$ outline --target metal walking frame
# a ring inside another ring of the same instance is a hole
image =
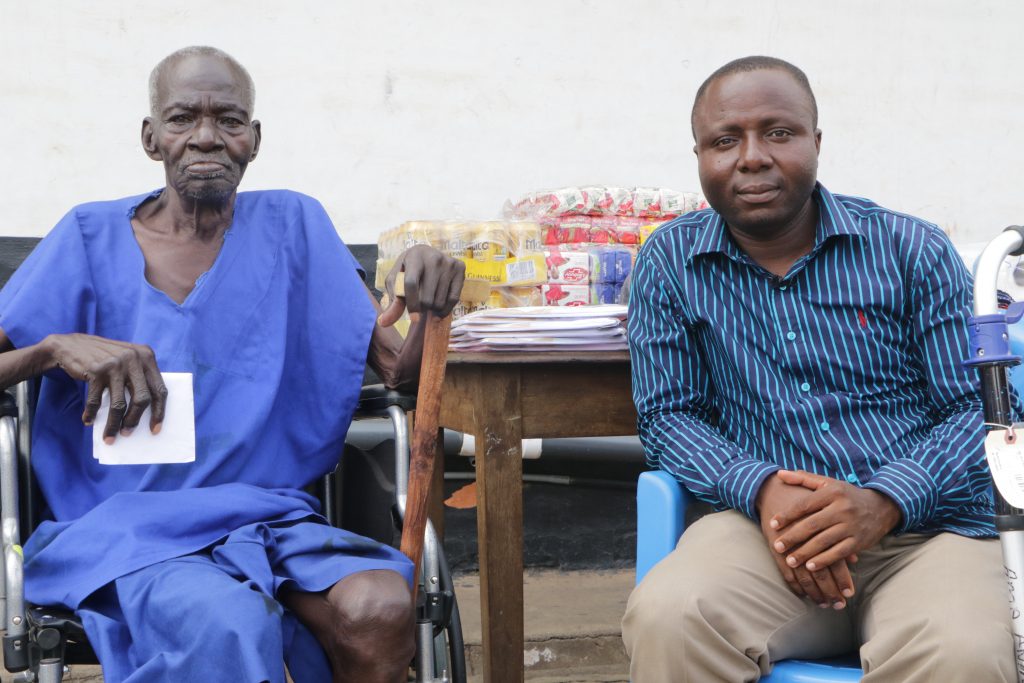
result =
[[[416,636],[415,683],[466,683],[467,673],[460,615],[449,565],[434,527],[428,518],[425,531],[423,551],[416,594]],[[408,413],[416,408],[416,396],[386,389],[383,385],[363,386],[357,419],[386,417],[390,420],[394,441],[394,514],[399,524],[404,520],[409,484],[410,460],[410,434]],[[325,499],[329,502],[324,514],[333,522],[343,517],[334,505],[337,497],[332,489],[336,484],[334,476],[328,476]]]
[[[465,683],[466,675],[460,617],[449,570],[433,524],[427,519],[417,597],[417,616],[416,631],[417,649],[415,670],[417,683]],[[393,425],[395,437],[395,486],[398,516],[404,520],[408,492],[410,453],[408,421],[406,413],[402,408],[393,405],[386,408]],[[451,628],[435,630],[436,623],[451,624]]]
[[[1010,350],[1008,326],[1024,317],[1024,302],[1013,303],[1004,313],[999,310],[997,299],[999,272],[1006,257],[1024,254],[1024,226],[1010,226],[988,244],[979,257],[975,271],[974,300],[974,314],[969,325],[971,356],[964,364],[977,369],[980,375],[984,419],[988,430],[1007,430],[1007,442],[1013,441],[1010,387],[1007,375],[1008,368],[1021,363],[1021,358],[1012,354]],[[995,524],[999,534],[1008,589],[1015,662],[1018,683],[1024,683],[1024,565],[1024,509],[1015,507],[1008,502],[993,478],[993,492],[995,503]]]

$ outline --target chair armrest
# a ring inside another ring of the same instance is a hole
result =
[[[16,425],[17,407],[12,397],[6,392],[0,392],[0,533],[2,537],[2,545],[4,594],[3,625],[5,632],[3,643],[4,666],[9,671],[22,671],[28,666],[27,623],[25,610],[23,561],[20,534],[20,522]]]
[[[637,492],[637,549],[636,582],[639,583],[650,569],[674,549],[683,531],[685,511],[693,496],[670,474],[660,470],[642,473],[638,479]]]
[[[359,402],[356,411],[356,417],[379,417],[388,415],[387,409],[392,406],[396,406],[407,412],[415,410],[416,404],[416,395],[389,389],[384,384],[375,384],[362,387]]]

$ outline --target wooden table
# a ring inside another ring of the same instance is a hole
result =
[[[484,680],[490,683],[523,681],[523,510],[521,440],[525,438],[543,438],[635,435],[636,415],[631,396],[629,355],[624,352],[449,353],[441,405],[440,425],[475,436],[478,507],[478,535],[484,667]]]

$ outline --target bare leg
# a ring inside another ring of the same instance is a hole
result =
[[[322,644],[331,663],[334,683],[396,683],[405,681],[409,665],[415,653],[414,628],[415,619],[410,591],[404,578],[398,573],[387,570],[374,570],[350,575],[322,593],[289,592],[281,596],[282,603],[296,614]]]

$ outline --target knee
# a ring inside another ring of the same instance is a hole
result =
[[[345,650],[359,650],[354,654],[372,657],[378,656],[378,650],[397,653],[399,657],[412,656],[415,648],[413,635],[415,618],[410,591],[405,579],[394,571],[368,571],[352,575],[335,584],[328,593],[327,598],[333,617],[335,646]]]
[[[949,681],[980,681],[1017,680],[1011,673],[1014,669],[1014,652],[1012,638],[1007,623],[974,624],[968,629],[958,627],[951,619],[937,627],[933,642],[938,646],[934,648],[936,660],[935,671]]]
[[[995,622],[984,624],[976,622],[967,627],[954,619],[928,619],[920,622],[903,633],[903,638],[876,638],[866,644],[862,652],[867,670],[873,670],[884,679],[892,672],[913,671],[921,675],[921,680],[933,680],[958,681],[1007,681],[1016,680],[1012,638],[1007,623]]]
[[[646,648],[662,642],[668,647],[679,647],[687,634],[693,634],[696,626],[702,630],[716,627],[707,618],[707,603],[714,603],[713,599],[704,599],[699,591],[695,591],[684,585],[676,584],[671,586],[657,582],[649,582],[645,580],[630,595],[622,623],[623,638],[628,652],[632,650],[635,643],[644,643]]]

